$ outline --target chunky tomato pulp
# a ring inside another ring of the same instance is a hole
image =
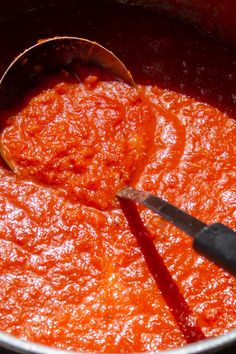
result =
[[[5,50],[1,60],[1,69],[20,50],[38,40],[56,34],[71,34],[96,40],[114,51],[131,70],[138,85],[138,91],[99,68],[78,65],[75,76],[64,72],[44,79],[41,84],[26,100],[25,104],[6,119],[2,117],[1,145],[6,157],[14,168],[14,174],[2,162],[0,191],[0,329],[21,338],[63,349],[83,351],[123,352],[161,350],[175,348],[197,340],[216,336],[236,327],[236,282],[234,278],[193,251],[190,238],[146,209],[137,209],[131,204],[119,204],[115,196],[116,191],[128,184],[153,192],[207,223],[218,221],[236,229],[235,119],[236,56],[234,52],[212,41],[188,26],[145,10],[98,4],[93,6],[73,4],[32,13],[0,25],[0,47]],[[11,35],[13,27],[20,31],[17,39]],[[39,22],[45,26],[35,26]]]
[[[48,79],[39,92],[16,117],[11,117],[9,121],[10,127],[4,130],[1,140],[2,150],[6,158],[11,164],[15,172],[22,177],[31,177],[42,183],[62,188],[69,199],[88,205],[95,206],[103,209],[115,203],[115,193],[127,184],[131,184],[133,180],[137,180],[139,172],[145,165],[153,138],[155,125],[154,116],[148,106],[143,103],[138,90],[121,81],[117,80],[107,73],[98,68],[77,65],[74,73],[76,79],[67,73],[62,77]]]

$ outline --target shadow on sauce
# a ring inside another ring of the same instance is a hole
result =
[[[136,206],[132,201],[120,200],[120,204],[132,233],[135,237],[144,257],[149,270],[157,285],[161,292],[163,297],[180,329],[182,332],[187,343],[190,343],[205,339],[205,336],[194,318],[186,301],[180,291],[176,283],[172,277],[153,242],[148,230],[143,223]]]

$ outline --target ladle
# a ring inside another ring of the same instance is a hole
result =
[[[73,71],[73,64],[79,61],[86,64],[90,64],[99,66],[111,73],[116,77],[133,86],[135,85],[131,74],[122,62],[109,50],[97,43],[83,38],[63,36],[64,37],[56,37],[43,40],[27,49],[21,53],[13,60],[4,73],[0,81],[0,111],[6,110],[13,107],[19,103],[26,93],[29,88],[37,85],[39,78],[46,74],[64,69],[75,74]],[[14,167],[4,154],[2,146],[0,144],[0,154],[10,169],[14,171]]]

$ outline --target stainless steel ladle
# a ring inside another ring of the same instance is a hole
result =
[[[0,111],[13,108],[19,104],[29,88],[36,86],[41,76],[46,74],[64,69],[71,71],[73,63],[80,61],[87,64],[93,64],[101,67],[127,83],[133,86],[135,85],[131,74],[122,62],[109,50],[95,42],[86,39],[75,37],[56,37],[43,40],[29,48],[20,54],[13,60],[4,73],[0,81]],[[11,162],[6,157],[3,151],[4,150],[0,142],[0,154],[10,169],[14,172],[14,168]]]

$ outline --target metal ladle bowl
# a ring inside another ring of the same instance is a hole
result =
[[[27,90],[38,83],[40,76],[63,69],[71,71],[73,63],[80,61],[86,64],[91,64],[99,66],[111,73],[116,77],[133,86],[135,85],[131,74],[122,62],[109,50],[95,42],[90,41],[86,39],[75,37],[69,37],[56,37],[43,40],[29,48],[17,56],[7,68],[0,81],[0,111],[13,108],[20,103]],[[5,156],[3,147],[0,141],[0,155],[10,169],[14,172],[14,166]]]

